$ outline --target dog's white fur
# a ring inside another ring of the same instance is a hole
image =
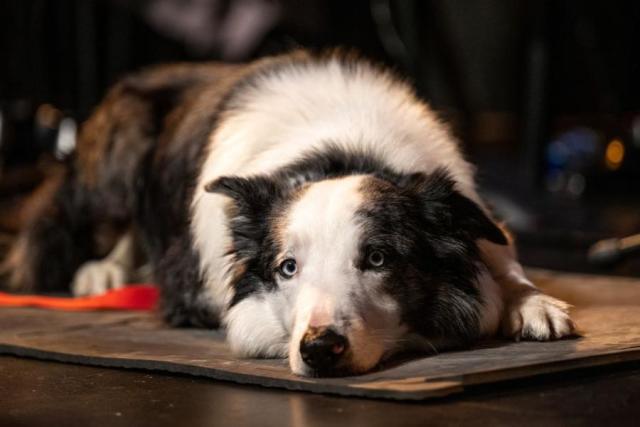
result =
[[[134,233],[130,230],[121,236],[107,257],[99,260],[85,262],[75,273],[71,286],[71,290],[74,296],[85,296],[98,295],[114,289],[119,289],[130,283],[150,283],[152,279],[151,264],[135,265],[135,258],[136,246]]]
[[[76,296],[84,296],[101,294],[111,289],[118,289],[122,287],[131,280],[134,267],[134,237],[130,232],[124,234],[119,240],[106,258],[96,261],[90,261],[85,263],[76,271],[71,286],[72,293]]]

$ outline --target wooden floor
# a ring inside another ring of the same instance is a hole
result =
[[[541,377],[475,388],[455,397],[433,400],[421,403],[401,403],[393,401],[368,400],[283,391],[179,376],[36,361],[5,356],[0,358],[0,426],[206,426],[354,426],[436,426],[441,425],[488,426],[578,426],[602,425],[613,426],[638,425],[640,417],[640,367],[627,364]]]

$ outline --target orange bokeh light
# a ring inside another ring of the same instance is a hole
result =
[[[606,165],[609,169],[614,170],[618,169],[621,165],[623,161],[625,153],[625,148],[622,142],[618,139],[612,139],[608,144],[606,148],[605,155],[605,161]]]

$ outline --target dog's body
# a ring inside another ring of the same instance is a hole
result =
[[[302,375],[368,371],[387,355],[404,347],[441,348],[466,344],[497,332],[501,319],[507,335],[542,340],[564,337],[573,332],[566,305],[542,294],[526,279],[505,234],[490,220],[474,187],[472,167],[464,160],[448,132],[405,83],[366,62],[335,53],[319,57],[299,52],[246,65],[181,65],[155,69],[129,77],[115,86],[82,130],[75,165],[62,182],[47,209],[23,232],[6,264],[16,288],[54,287],[72,280],[76,294],[95,293],[130,279],[135,241],[142,245],[163,294],[163,314],[173,325],[225,326],[230,346],[241,356],[288,357],[293,371]],[[45,251],[65,252],[59,267],[51,267],[52,256]],[[103,260],[105,248],[116,248]]]

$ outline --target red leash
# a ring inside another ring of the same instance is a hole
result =
[[[152,310],[155,306],[159,298],[159,292],[156,287],[148,285],[134,285],[112,290],[101,295],[85,297],[52,297],[36,295],[20,295],[4,293],[0,292],[0,307],[34,307],[57,310],[78,311],[100,310],[104,309],[119,310]]]

